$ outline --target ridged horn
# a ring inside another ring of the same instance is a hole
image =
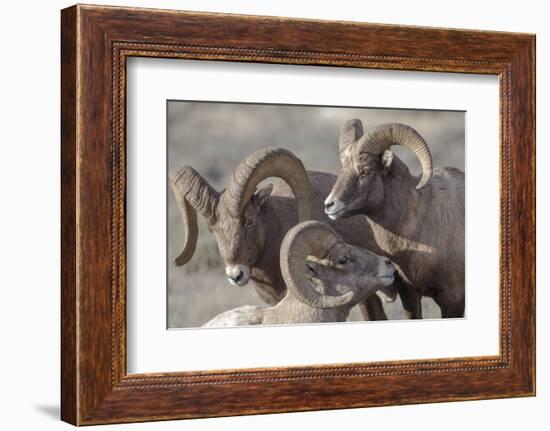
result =
[[[362,124],[361,120],[357,119],[351,119],[346,122],[340,131],[339,144],[339,153],[342,154],[349,146],[351,144],[355,142],[362,137],[364,133]]]
[[[309,221],[298,224],[288,231],[281,245],[280,262],[283,277],[290,293],[305,304],[315,308],[334,308],[349,304],[354,298],[354,292],[350,291],[338,296],[322,294],[310,285],[305,272],[305,261],[308,256],[323,257],[329,249],[341,240],[334,230],[326,224],[316,221]]]
[[[180,211],[184,229],[184,244],[180,253],[175,257],[174,261],[177,266],[185,265],[192,257],[196,248],[198,234],[197,211],[203,216],[207,224],[214,224],[216,221],[216,209],[219,198],[218,192],[203,178],[192,167],[186,166],[181,169],[176,171],[172,171],[169,176],[170,184]]]
[[[229,184],[223,195],[224,203],[231,214],[238,217],[242,214],[245,207],[254,193],[257,185],[263,180],[270,177],[277,177],[283,179],[291,188],[298,203],[299,221],[311,219],[311,203],[309,179],[306,171],[301,161],[290,151],[280,148],[266,148],[254,152],[238,165],[233,174]]]
[[[424,139],[416,130],[409,126],[398,123],[388,123],[380,125],[368,130],[358,143],[358,145],[363,146],[371,154],[381,155],[393,145],[401,145],[413,151],[420,162],[422,166],[422,177],[415,189],[420,189],[425,186],[432,176],[433,169],[431,153]]]

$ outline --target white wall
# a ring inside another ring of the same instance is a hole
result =
[[[3,429],[70,429],[57,420],[59,392],[59,18],[59,9],[68,6],[69,2],[51,0],[46,2],[3,2],[1,18],[2,62],[0,69],[0,98],[2,109],[0,132],[0,179],[2,199],[0,210],[0,270],[2,297],[0,316],[2,326],[0,395],[3,407],[0,422]],[[549,363],[549,320],[542,307],[549,304],[549,297],[543,287],[550,283],[549,272],[541,263],[549,259],[550,229],[541,222],[550,218],[550,170],[542,171],[543,162],[550,163],[550,150],[541,143],[548,141],[549,125],[538,120],[538,263],[538,397],[534,398],[351,410],[130,425],[104,428],[123,429],[240,430],[312,427],[324,429],[346,426],[377,429],[468,430],[483,426],[501,430],[518,430],[529,424],[531,429],[541,429],[549,423],[550,382]],[[549,76],[550,31],[543,1],[485,2],[468,0],[449,4],[439,1],[403,1],[363,2],[348,0],[324,2],[289,0],[247,2],[234,0],[168,1],[124,1],[112,2],[104,0],[100,3],[181,9],[434,26],[527,32],[537,33],[537,111],[539,119],[550,117],[548,96]]]

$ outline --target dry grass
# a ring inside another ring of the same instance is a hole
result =
[[[252,284],[240,287],[231,286],[226,280],[222,270],[217,269],[210,271],[201,271],[177,277],[169,286],[168,314],[169,318],[168,324],[170,328],[196,327],[202,325],[223,311],[244,305],[267,306],[257,294]],[[405,318],[399,297],[394,303],[385,304],[385,310],[390,320],[397,320]],[[435,303],[429,298],[423,298],[423,312],[425,318],[437,318],[441,317],[439,309]],[[354,307],[347,321],[363,321],[364,319],[358,307]]]

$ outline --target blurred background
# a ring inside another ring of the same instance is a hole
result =
[[[452,166],[464,171],[465,149],[465,112],[361,108],[323,107],[206,102],[169,101],[167,106],[168,170],[191,164],[217,191],[224,188],[237,164],[255,150],[271,146],[287,148],[299,157],[307,169],[335,173],[339,171],[338,140],[340,127],[350,118],[360,118],[365,128],[386,122],[400,122],[412,126],[425,138],[430,148],[435,166]],[[168,256],[167,263],[168,285],[168,328],[183,328],[200,326],[221,312],[243,305],[266,305],[256,293],[252,282],[242,287],[231,286],[226,279],[214,236],[210,234],[199,215],[199,237],[196,251],[191,261],[183,267],[176,267],[172,259],[179,252],[183,238],[181,219],[172,193],[168,189]],[[406,163],[413,174],[421,173],[419,162],[411,152],[401,147],[393,147],[393,151]],[[423,318],[441,318],[440,310],[431,299],[423,298]],[[384,306],[390,319],[404,319],[402,307],[399,300]],[[349,317],[350,322],[364,319],[356,306]]]

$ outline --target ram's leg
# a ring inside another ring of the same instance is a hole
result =
[[[442,318],[460,318],[464,317],[465,303],[463,298],[458,300],[444,298],[438,303],[441,309]]]
[[[386,313],[385,313],[381,299],[375,294],[365,299],[359,306],[365,320],[369,320],[373,321],[380,320],[388,320]]]
[[[442,314],[442,318],[460,318],[464,317],[464,307],[454,305],[452,306],[445,306],[441,307]]]
[[[408,286],[401,282],[397,282],[396,284],[400,298],[402,302],[405,313],[408,319],[422,319],[422,313],[421,296],[412,286]]]
[[[434,297],[435,302],[440,306],[442,318],[460,318],[464,317],[465,305],[465,297],[464,286],[463,282],[455,284],[456,288],[451,284],[445,286],[445,290],[438,290],[437,294]]]

